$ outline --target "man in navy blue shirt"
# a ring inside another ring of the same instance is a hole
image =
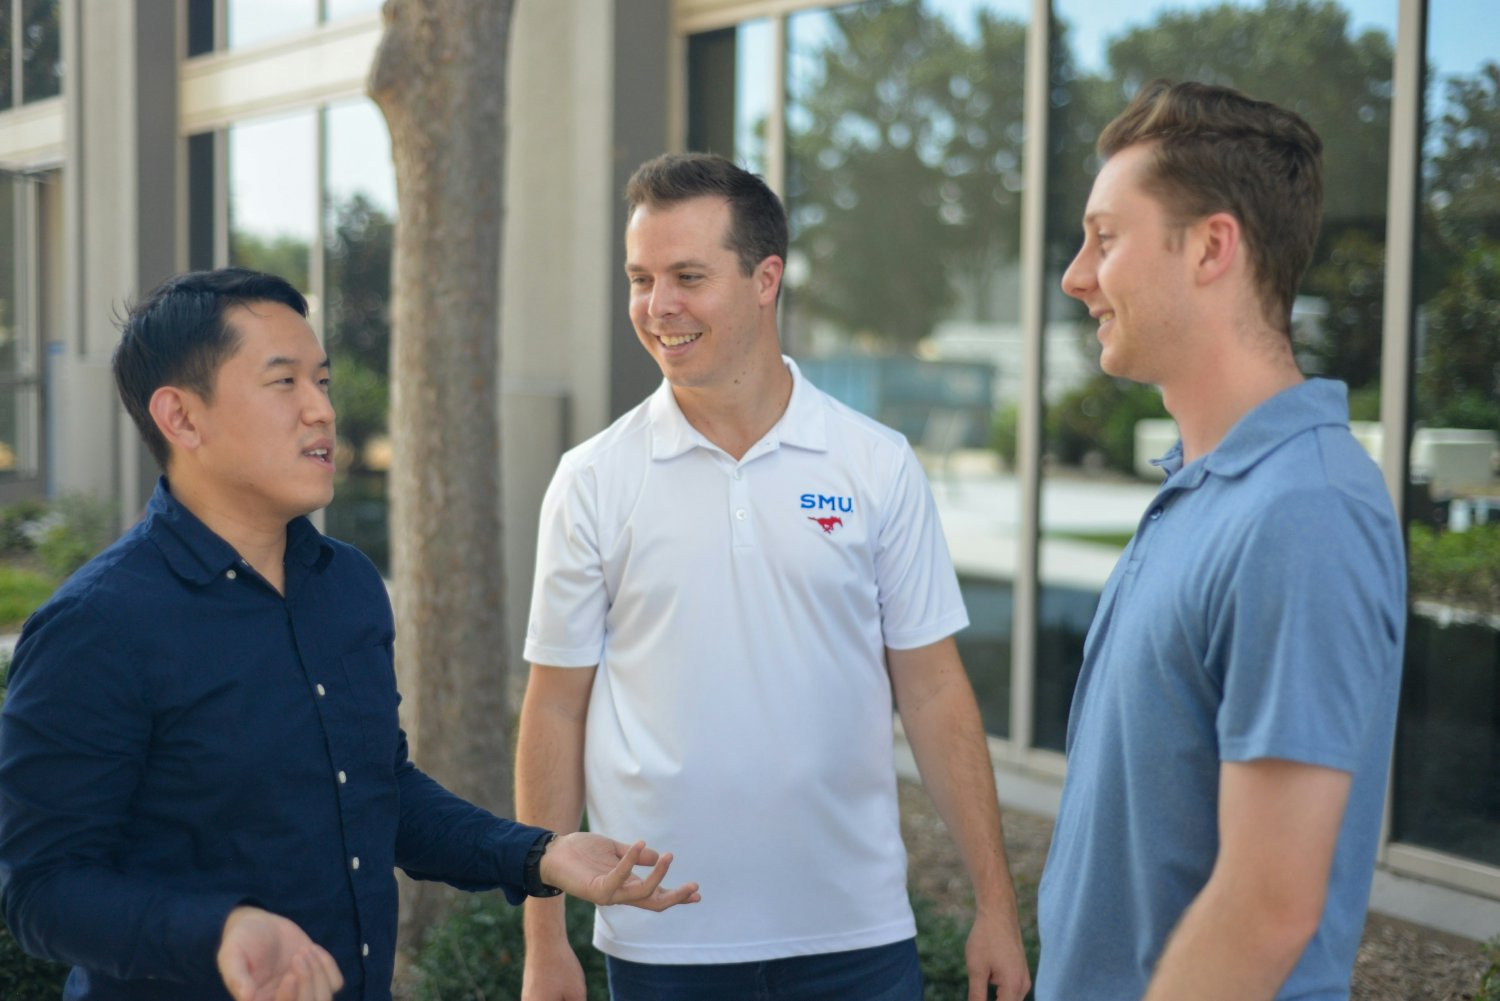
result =
[[[16,650],[0,727],[0,887],[5,921],[25,950],[72,965],[66,999],[305,999],[390,997],[398,896],[393,868],[474,891],[500,887],[510,901],[565,891],[601,904],[627,903],[655,910],[697,899],[696,886],[660,887],[671,856],[589,834],[564,835],[501,819],[449,793],[411,764],[397,716],[391,608],[379,574],[357,550],[321,535],[304,516],[328,504],[333,492],[334,413],[328,396],[329,362],[307,322],[304,297],[279,278],[234,268],[174,277],[129,312],[113,365],[121,398],[165,472],[140,523],[71,578],[26,624]]]

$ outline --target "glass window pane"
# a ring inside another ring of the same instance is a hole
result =
[[[22,100],[28,102],[55,96],[60,93],[62,68],[60,60],[60,0],[23,0],[22,8],[23,28],[21,51],[23,65]]]
[[[310,293],[309,257],[317,228],[316,119],[311,111],[287,117],[233,125],[228,131],[229,163],[230,263],[280,275],[303,291]]]
[[[317,24],[318,0],[225,0],[226,8],[227,45],[231,48],[245,47],[314,28]]]
[[[389,390],[390,272],[396,204],[388,130],[378,110],[368,100],[329,108],[326,113],[325,332],[333,368],[332,394],[338,416],[339,454],[335,499],[326,512],[325,531],[362,549],[384,571],[389,564],[386,474],[391,456],[387,428]]]
[[[1348,0],[1301,6],[1210,0],[1159,0],[1110,9],[1090,0],[1055,0],[1058,40],[1054,53],[1047,231],[1048,269],[1040,615],[1034,727],[1038,745],[1061,750],[1085,633],[1105,579],[1161,479],[1149,463],[1175,442],[1175,429],[1154,388],[1110,378],[1099,370],[1095,325],[1081,305],[1061,294],[1057,283],[1080,243],[1081,215],[1098,165],[1092,147],[1099,132],[1144,82],[1159,77],[1223,84],[1296,110],[1318,131],[1325,144],[1325,216],[1322,236],[1293,312],[1293,336],[1302,370],[1347,381],[1358,432],[1373,443],[1378,429],[1386,190],[1395,0]]]
[[[688,149],[719,153],[760,174],[766,174],[766,131],[773,93],[774,58],[771,22],[764,19],[745,22],[734,27],[691,36],[688,45]]]
[[[12,107],[14,103],[12,68],[12,60],[14,52],[14,34],[11,13],[11,4],[7,2],[0,2],[0,110]]]
[[[382,8],[383,0],[326,0],[326,20],[330,22],[348,17],[378,12]]]
[[[1020,368],[1019,253],[1026,3],[966,0],[931,3],[897,0],[800,13],[788,18],[787,194],[792,240],[782,304],[783,341],[812,383],[907,435],[925,463],[974,623],[957,637],[990,733],[1009,734],[1010,624],[1020,490],[1012,469]]]
[[[187,0],[186,9],[187,31],[187,55],[191,57],[213,52],[215,41],[216,0]]]
[[[1395,773],[1394,838],[1492,864],[1500,864],[1500,164],[1493,151],[1500,142],[1500,58],[1485,32],[1474,29],[1491,10],[1480,0],[1432,0],[1428,13],[1425,121],[1418,258],[1416,336],[1408,499],[1411,610]]]

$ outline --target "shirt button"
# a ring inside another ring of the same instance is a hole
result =
[[[1148,517],[1152,520],[1158,520],[1162,517],[1164,508],[1158,507],[1151,510]]]
[[[324,686],[320,683],[315,686],[316,693],[320,697],[324,697],[326,694],[326,690]]]
[[[738,480],[742,479],[742,471],[737,468],[732,472],[732,477],[734,480]]]
[[[361,953],[363,957],[368,957],[370,950],[368,943],[362,943]]]
[[[745,509],[742,508],[735,511],[735,519],[742,521],[746,519],[748,515]]]
[[[340,785],[347,783],[347,777],[345,771],[341,770],[337,773],[337,779]]]
[[[237,579],[237,572],[233,569],[227,570],[225,575],[227,579],[232,580]]]
[[[358,870],[360,867],[360,860],[358,856],[354,856],[351,860],[351,868],[354,870]]]

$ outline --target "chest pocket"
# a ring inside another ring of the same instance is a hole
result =
[[[351,708],[360,734],[363,754],[371,760],[389,767],[394,761],[398,731],[397,695],[392,653],[387,645],[377,645],[342,654],[341,661]]]

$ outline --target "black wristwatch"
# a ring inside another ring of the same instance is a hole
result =
[[[532,897],[550,897],[558,895],[562,892],[559,888],[543,883],[540,874],[540,863],[548,845],[557,838],[557,833],[547,832],[537,838],[529,849],[525,859],[523,874],[523,887],[526,894]]]

